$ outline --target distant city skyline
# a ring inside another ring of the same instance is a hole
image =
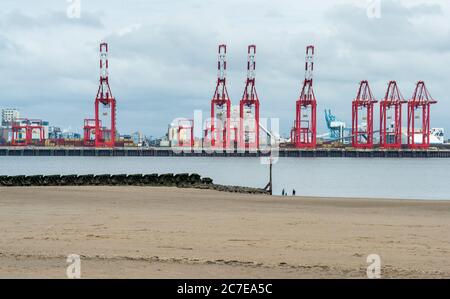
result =
[[[83,120],[94,116],[94,99],[98,86],[98,45],[102,40],[110,44],[110,85],[117,102],[117,128],[122,135],[140,131],[149,136],[159,137],[165,134],[169,123],[177,117],[193,117],[194,110],[202,110],[204,115],[208,115],[217,77],[217,46],[222,43],[228,44],[228,89],[233,105],[238,105],[243,92],[246,74],[247,45],[256,43],[256,85],[260,99],[262,117],[280,117],[281,134],[287,135],[295,117],[295,106],[304,76],[305,47],[310,44],[316,45],[314,85],[318,103],[318,134],[326,131],[323,109],[330,109],[342,120],[351,126],[351,104],[361,80],[368,80],[376,99],[384,97],[389,80],[396,80],[405,99],[410,99],[417,81],[424,80],[431,94],[439,103],[432,107],[432,127],[444,128],[450,133],[450,100],[448,96],[450,55],[450,2],[434,0],[357,0],[319,1],[313,5],[308,1],[282,0],[180,1],[125,1],[121,0],[75,1],[56,0],[20,1],[4,0],[1,5],[0,18],[0,108],[17,108],[23,117],[45,119],[52,125],[82,133]],[[375,128],[379,127],[379,105],[375,110]],[[81,4],[79,12],[72,5]]]

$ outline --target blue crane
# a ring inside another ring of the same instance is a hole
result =
[[[328,136],[329,141],[337,141],[342,140],[342,141],[350,135],[351,135],[351,129],[347,128],[345,122],[339,121],[333,113],[332,115],[331,109],[325,109],[325,118],[327,126],[329,130],[329,138]]]

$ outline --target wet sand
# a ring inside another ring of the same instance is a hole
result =
[[[169,188],[133,187],[31,187],[27,188],[0,188],[0,278],[66,278],[66,257],[70,254],[80,254],[82,277],[89,278],[366,278],[367,259],[368,254],[379,254],[382,261],[382,278],[450,278],[450,202],[424,201],[275,197],[222,193],[214,191]]]

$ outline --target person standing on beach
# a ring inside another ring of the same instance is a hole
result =
[[[285,189],[283,189],[282,192],[282,196],[285,196]]]
[[[294,196],[296,196],[296,191],[297,190],[293,189],[292,194]]]

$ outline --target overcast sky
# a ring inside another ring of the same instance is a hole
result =
[[[319,132],[326,131],[323,110],[330,107],[340,119],[351,125],[351,101],[355,97],[359,81],[369,79],[374,95],[379,99],[383,97],[389,80],[397,80],[404,97],[410,99],[417,80],[425,80],[433,97],[440,102],[432,108],[432,127],[444,127],[450,135],[450,97],[450,1],[446,0],[381,0],[380,11],[366,0],[326,0],[314,1],[292,0],[134,0],[81,0],[81,18],[68,18],[69,0],[2,0],[0,6],[0,108],[13,107],[20,109],[22,116],[48,120],[53,125],[80,132],[84,118],[93,117],[93,105],[98,85],[98,43],[106,40],[110,45],[110,84],[118,106],[118,128],[121,134],[140,130],[148,135],[163,136],[171,119],[179,117],[192,117],[194,109],[200,109],[209,114],[210,100],[214,92],[217,73],[217,45],[225,42],[228,46],[228,89],[233,104],[237,106],[244,88],[247,44],[257,44],[257,88],[261,103],[262,117],[279,117],[282,133],[287,134],[295,116],[295,102],[299,95],[304,73],[305,47],[310,44],[316,45],[315,90],[318,102]],[[377,105],[375,127],[379,126]]]

